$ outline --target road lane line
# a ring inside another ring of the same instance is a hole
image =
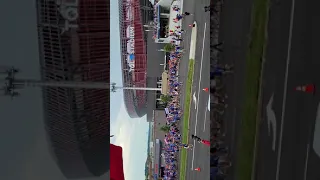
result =
[[[199,103],[200,100],[199,100],[201,80],[202,76],[202,66],[204,50],[204,47],[206,35],[206,27],[207,23],[205,23],[204,26],[204,32],[202,44],[202,51],[200,65],[200,72],[198,88],[197,106],[198,107]],[[194,134],[196,135],[197,129],[198,116],[199,108],[198,109],[197,107],[196,114],[195,126],[195,130]],[[195,149],[195,145],[196,141],[194,140],[193,156],[192,159],[192,167],[191,169],[193,170],[194,155]]]
[[[202,72],[203,64],[203,60],[204,48],[206,33],[206,24],[205,22],[204,28],[204,32],[202,46],[202,51],[200,65],[200,71],[199,80],[198,87],[197,102],[197,107],[199,107],[200,97],[199,99],[201,87]],[[196,133],[197,128],[198,116],[199,108],[197,108],[196,115],[195,130],[195,135]]]
[[[210,111],[210,96],[209,94],[207,107],[208,111]]]
[[[195,94],[197,93],[195,91],[193,94],[193,99],[195,106],[195,110],[197,107],[197,99]]]
[[[313,137],[313,149],[315,153],[319,158],[320,156],[320,104],[319,102],[317,109],[316,119],[315,121],[313,135],[312,133]],[[312,132],[311,130],[310,132]]]
[[[287,57],[286,62],[285,79],[284,86],[284,90],[282,106],[281,123],[280,128],[279,143],[278,148],[277,163],[276,176],[276,180],[279,180],[280,165],[281,161],[280,162],[281,157],[282,145],[283,127],[284,121],[285,109],[287,93],[288,74],[289,67],[291,54],[292,32],[293,30],[294,10],[295,8],[295,0],[292,0],[291,12],[290,19],[289,33],[288,42]]]
[[[191,170],[194,170],[193,166],[194,160],[195,147],[196,143],[195,145],[195,140],[194,140],[193,153],[192,162],[191,166]]]
[[[206,121],[207,111],[208,111],[206,107],[205,113],[204,122],[203,132],[205,132],[206,125]]]
[[[305,162],[304,175],[304,180],[307,180],[307,176],[308,166],[309,150],[310,144],[308,144],[307,147],[306,158]]]

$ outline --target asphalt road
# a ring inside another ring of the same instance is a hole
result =
[[[317,107],[320,100],[320,94],[318,90],[314,96],[295,91],[295,87],[304,84],[313,83],[317,86],[320,85],[320,79],[317,73],[320,66],[318,51],[318,43],[320,39],[320,27],[317,25],[320,20],[320,13],[317,8],[316,1],[290,0],[271,0],[270,20],[268,30],[268,35],[269,39],[266,58],[265,67],[263,75],[263,100],[262,119],[260,127],[256,171],[256,175],[255,179],[264,180],[320,180],[320,158],[315,152],[313,148],[314,131]],[[275,123],[275,128],[268,128],[268,121],[273,119]],[[272,110],[266,110],[272,96],[273,96],[273,102],[270,106]],[[292,8],[292,2],[294,2],[294,8]],[[275,148],[272,147],[275,140]],[[275,118],[271,118],[273,113]],[[275,129],[275,135],[272,134]]]
[[[188,25],[193,23],[195,20],[197,23],[197,36],[195,62],[194,75],[192,93],[195,93],[197,100],[197,106],[193,101],[191,109],[190,118],[189,134],[195,134],[204,139],[209,139],[210,133],[209,114],[207,106],[208,104],[209,93],[202,91],[203,88],[209,87],[210,82],[209,79],[209,71],[210,63],[209,59],[210,55],[210,41],[206,40],[209,39],[210,25],[209,13],[204,13],[204,7],[210,3],[209,0],[205,0],[188,2],[185,0],[183,10],[195,15],[185,17],[182,28],[183,27],[187,32],[184,37],[183,45],[186,51],[186,52],[190,51],[191,29]],[[209,179],[210,174],[209,167],[210,163],[209,154],[209,147],[201,144],[195,143],[194,149],[188,152],[186,179],[190,180],[199,179]],[[180,76],[186,79],[188,70],[189,57],[189,53],[186,53],[183,58],[180,67]],[[196,168],[201,168],[200,172],[193,170]],[[193,140],[189,139],[190,144],[194,144]],[[184,98],[182,97],[182,103]]]

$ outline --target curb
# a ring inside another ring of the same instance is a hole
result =
[[[265,60],[266,51],[268,43],[268,25],[269,21],[270,5],[270,1],[268,1],[268,4],[267,9],[268,7],[267,15],[267,19],[265,29],[266,27],[265,36],[265,43],[263,49],[263,54],[262,58],[260,75],[259,84],[258,106],[258,110],[256,120],[256,128],[255,132],[256,136],[255,137],[254,152],[252,166],[251,180],[255,180],[257,159],[257,146],[259,138],[260,129],[261,121],[262,101],[263,85],[263,80],[264,66],[266,59]]]

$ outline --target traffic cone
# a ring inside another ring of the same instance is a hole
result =
[[[315,86],[312,84],[306,84],[308,85],[298,86],[294,89],[297,91],[299,91],[307,93],[314,94],[315,92]]]
[[[204,88],[203,91],[208,92],[209,90],[209,88]]]
[[[199,171],[200,173],[201,169],[199,167],[194,169],[195,171]]]

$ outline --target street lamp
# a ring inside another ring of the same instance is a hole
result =
[[[111,83],[111,87],[110,88],[111,92],[117,92],[115,91],[119,89],[132,90],[138,90],[153,91],[159,91],[163,90],[161,88],[157,88],[143,87],[126,87],[116,86],[116,83]]]
[[[95,82],[77,81],[45,81],[29,79],[19,79],[15,78],[15,74],[18,73],[18,70],[12,67],[12,68],[6,70],[1,73],[6,74],[5,81],[5,85],[3,89],[5,90],[5,94],[8,95],[14,96],[15,95],[14,91],[15,89],[20,87],[21,88],[28,86],[35,87],[53,87],[70,88],[91,89],[110,89],[111,92],[115,92],[119,89],[137,90],[154,91],[160,91],[163,89],[159,88],[137,87],[128,87],[116,86],[116,83]]]

